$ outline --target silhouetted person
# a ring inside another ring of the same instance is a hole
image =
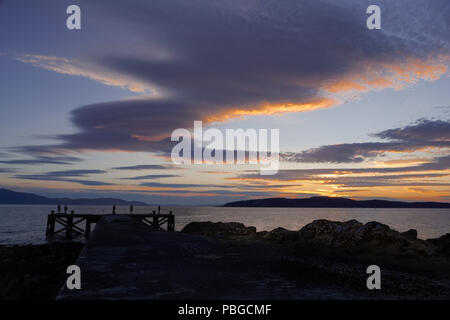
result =
[[[158,206],[158,214],[160,214],[160,206]]]
[[[116,207],[117,206],[113,205],[113,212],[111,213],[116,214]]]
[[[58,204],[58,213],[62,212],[61,211],[61,206],[62,205]]]
[[[133,213],[133,205],[130,205],[130,213]]]
[[[65,205],[64,208],[64,213],[67,214],[67,205]]]

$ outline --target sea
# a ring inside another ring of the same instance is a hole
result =
[[[194,221],[231,222],[240,222],[248,226],[254,226],[259,231],[268,231],[278,227],[282,227],[291,230],[297,230],[316,219],[324,219],[336,221],[343,221],[355,219],[363,223],[375,221],[389,225],[391,228],[402,232],[411,229],[417,229],[418,237],[422,239],[435,238],[450,232],[450,209],[391,209],[381,208],[377,209],[361,208],[243,208],[221,207],[166,207],[161,207],[161,213],[168,213],[172,211],[175,216],[175,228],[177,232],[187,224]],[[56,210],[56,206],[42,205],[0,205],[0,245],[18,245],[46,243],[53,240],[46,239],[45,233],[47,217],[51,210]],[[69,206],[68,210],[76,213],[103,214],[112,214],[112,206]],[[152,206],[134,206],[134,214],[148,214],[158,209]],[[129,207],[117,206],[116,214],[129,214]],[[65,241],[62,239],[56,238],[56,241]]]

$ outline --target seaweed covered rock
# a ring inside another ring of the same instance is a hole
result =
[[[228,223],[220,222],[212,222],[209,221],[205,222],[191,222],[180,231],[184,233],[197,234],[209,236],[247,236],[256,234],[256,228],[251,226],[247,228],[244,224],[235,222],[226,222]]]

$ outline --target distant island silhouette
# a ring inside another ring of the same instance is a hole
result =
[[[144,206],[149,205],[143,202],[135,201],[128,201],[120,199],[112,198],[82,198],[78,199],[68,198],[50,198],[30,193],[17,192],[2,188],[0,190],[0,204],[18,204],[41,205],[56,205],[60,204],[67,205],[125,205]]]
[[[223,207],[266,207],[315,208],[450,208],[450,203],[434,202],[407,202],[399,201],[377,200],[355,200],[346,198],[338,197],[315,196],[315,197],[297,199],[279,198],[270,198],[238,201],[226,203]]]

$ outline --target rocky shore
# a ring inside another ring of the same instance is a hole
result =
[[[50,244],[15,246],[0,246],[0,299],[4,300],[21,299],[42,299],[46,300],[55,298],[66,278],[66,269],[68,265],[74,264],[83,246],[83,243],[48,243]]]
[[[417,231],[412,229],[402,233],[392,229],[387,225],[374,221],[363,224],[355,220],[351,220],[343,222],[324,220],[316,220],[297,231],[288,230],[280,227],[269,231],[257,232],[256,228],[251,226],[247,227],[241,223],[232,222],[226,223],[220,222],[216,223],[210,222],[193,222],[185,226],[181,232],[217,237],[226,237],[231,238],[235,237],[246,238],[250,240],[262,240],[277,244],[282,244],[287,248],[296,248],[330,249],[336,252],[341,252],[381,254],[387,256],[409,257],[413,258],[430,257],[450,257],[450,233],[435,239],[422,240],[417,238]]]
[[[399,232],[382,223],[376,222],[361,223],[355,220],[342,222],[323,220],[316,220],[296,231],[277,228],[271,231],[256,232],[256,228],[233,222],[229,223],[195,222],[186,225],[181,232],[206,236],[221,239],[233,245],[257,244],[265,246],[268,254],[273,251],[285,256],[286,260],[298,263],[299,268],[303,265],[314,269],[312,278],[332,278],[334,283],[358,284],[352,289],[360,290],[365,280],[365,268],[373,263],[381,267],[383,275],[383,290],[376,297],[383,299],[450,299],[450,232],[436,239],[418,240],[416,229],[405,232]],[[365,294],[363,289],[361,298]]]
[[[342,291],[345,295],[362,299],[450,299],[450,234],[427,240],[418,239],[416,231],[399,232],[382,223],[374,222],[363,224],[355,220],[340,222],[324,220],[316,220],[296,231],[277,228],[271,231],[258,231],[253,227],[234,222],[229,223],[193,222],[183,227],[182,233],[204,236],[205,243],[211,240],[221,243],[220,248],[206,257],[217,257],[222,267],[229,259],[230,266],[224,269],[243,268],[262,268],[261,263],[284,279],[291,279],[290,286],[304,286],[314,288],[324,288],[332,286],[336,292]],[[83,243],[50,243],[39,245],[13,246],[0,246],[0,299],[54,299],[66,279],[66,267],[75,262],[83,247]],[[369,292],[365,286],[366,277],[365,268],[372,264],[380,265],[383,276],[383,289],[378,292]],[[235,266],[233,260],[240,256],[246,263]]]

